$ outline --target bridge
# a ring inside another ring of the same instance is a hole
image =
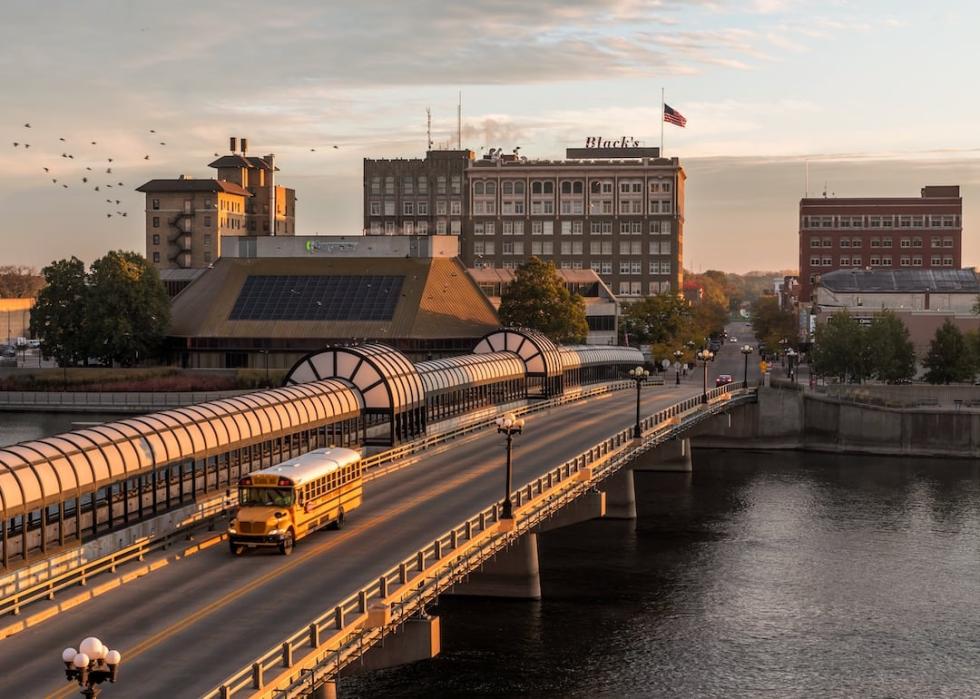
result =
[[[241,405],[199,406],[181,414],[200,431],[200,444],[167,445],[174,416],[146,415],[141,424],[154,426],[159,447],[139,448],[91,482],[87,509],[76,477],[73,511],[51,491],[35,503],[20,484],[21,510],[6,509],[3,545],[9,577],[97,541],[119,537],[150,522],[190,516],[211,500],[223,501],[226,487],[238,474],[324,443],[373,443],[390,447],[371,458],[363,504],[343,532],[322,532],[302,541],[293,556],[229,557],[223,545],[202,549],[68,609],[58,609],[5,640],[8,690],[17,696],[69,696],[78,689],[64,683],[54,653],[92,633],[124,652],[121,695],[296,696],[327,692],[340,670],[378,666],[430,656],[438,647],[438,620],[425,615],[426,606],[444,593],[538,597],[536,534],[595,516],[635,518],[631,468],[690,469],[689,429],[753,395],[739,383],[708,391],[709,402],[703,405],[700,377],[643,388],[640,399],[644,436],[632,438],[636,393],[617,380],[637,357],[619,348],[569,350],[551,347],[527,333],[505,331],[487,339],[478,354],[415,365],[414,369],[383,349],[334,348],[298,363],[278,397],[254,394]],[[487,427],[500,409],[528,411],[526,433],[515,440],[516,527],[505,526],[500,519],[503,474],[500,436]],[[42,446],[28,443],[0,451],[5,466],[40,473]],[[138,445],[151,440],[150,429],[136,434],[135,418],[105,429],[120,452],[129,438]],[[735,348],[725,348],[712,372],[738,373],[742,361]],[[69,460],[70,447],[98,437],[61,434],[60,453]],[[34,538],[14,540],[31,528],[32,508],[40,509]],[[71,546],[73,513],[79,513],[81,537]],[[90,448],[85,454],[91,471],[96,460]],[[18,554],[6,555],[12,541]]]

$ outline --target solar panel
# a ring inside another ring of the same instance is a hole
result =
[[[361,321],[383,321],[392,319],[401,292],[404,276],[386,276],[376,275],[348,276],[250,275],[243,285],[229,316],[230,320]]]

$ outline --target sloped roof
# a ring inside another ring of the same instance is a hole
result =
[[[175,178],[177,179],[154,179],[136,188],[136,191],[147,193],[154,192],[224,192],[248,197],[252,196],[251,192],[236,184],[225,180],[209,179]]]
[[[257,337],[373,340],[459,338],[479,338],[500,325],[492,306],[458,260],[448,258],[220,258],[208,272],[193,282],[173,301],[170,336],[177,337],[253,338]],[[344,277],[348,279],[366,276],[400,278],[399,297],[389,320],[359,320],[353,313],[348,320],[288,319],[264,320],[231,320],[232,312],[249,277]]]
[[[220,157],[208,165],[209,167],[218,168],[241,167],[268,170],[270,169],[269,163],[262,157],[250,156],[244,156],[237,154],[231,154]],[[277,166],[276,171],[280,170]]]
[[[870,292],[889,293],[930,291],[934,292],[978,294],[980,290],[976,274],[972,269],[907,269],[889,270],[885,269],[857,270],[846,270],[842,269],[820,275],[819,285],[831,291],[840,293],[855,292]]]

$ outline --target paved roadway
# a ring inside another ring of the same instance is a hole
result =
[[[64,682],[59,653],[89,635],[96,635],[124,655],[118,684],[106,688],[106,696],[175,697],[198,696],[330,607],[460,521],[499,498],[503,487],[503,439],[489,431],[365,485],[364,505],[351,515],[343,532],[321,531],[300,542],[290,558],[264,552],[233,559],[222,545],[173,564],[5,640],[0,664],[6,697],[72,696],[78,688]],[[632,390],[529,416],[525,433],[515,439],[514,483],[517,487],[634,421],[635,396]],[[643,390],[643,414],[651,414],[668,404],[701,391],[700,370],[677,386],[672,383]],[[743,360],[735,344],[727,344],[710,370],[710,386],[716,373],[740,375]]]

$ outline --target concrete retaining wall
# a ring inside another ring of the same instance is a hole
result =
[[[761,388],[757,403],[734,408],[729,415],[716,417],[697,429],[693,442],[695,448],[788,449],[890,455],[944,456],[970,458],[980,457],[980,410],[965,409],[959,410],[937,407],[900,408],[860,404],[790,388]]]

